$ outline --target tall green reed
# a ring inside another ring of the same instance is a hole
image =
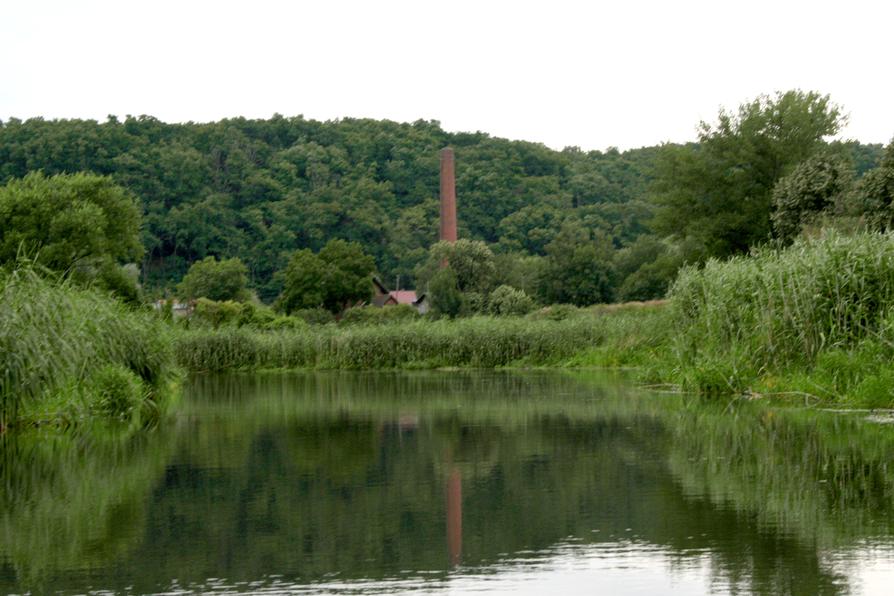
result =
[[[21,408],[35,406],[56,392],[70,391],[86,385],[94,371],[105,365],[116,365],[134,372],[145,385],[148,398],[156,400],[173,372],[173,359],[166,327],[147,313],[135,312],[102,293],[73,286],[64,281],[51,281],[43,278],[27,265],[0,274],[0,423],[6,425],[14,421]]]
[[[710,260],[702,268],[690,267],[681,271],[671,291],[672,312],[678,332],[673,345],[678,364],[694,370],[708,363],[721,363],[733,381],[793,366],[812,367],[820,355],[836,350],[852,350],[866,340],[877,340],[889,329],[894,299],[894,234],[862,234],[846,236],[830,232],[818,238],[800,240],[785,250],[761,249],[748,256],[736,257],[726,261]]]
[[[227,329],[183,332],[177,339],[175,350],[178,363],[188,370],[199,371],[236,369],[284,368],[358,369],[423,368],[461,366],[489,368],[521,363],[532,365],[555,363],[588,347],[605,342],[610,333],[619,333],[611,315],[600,316],[588,314],[561,321],[484,317],[455,320],[413,321],[384,326],[361,326],[337,327],[333,325],[275,332],[260,332],[244,329]]]

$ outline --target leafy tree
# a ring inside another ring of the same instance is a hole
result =
[[[655,260],[644,263],[635,271],[625,278],[618,289],[617,296],[620,301],[641,301],[657,299],[664,297],[674,280],[679,270],[685,263],[682,258],[678,249],[659,255]]]
[[[463,294],[459,288],[457,274],[449,267],[445,267],[434,274],[428,283],[428,290],[431,307],[431,313],[435,316],[457,317],[464,311],[465,305]]]
[[[819,154],[809,158],[797,166],[791,173],[778,181],[772,192],[773,207],[772,222],[775,235],[783,241],[791,241],[805,225],[812,223],[822,213],[831,211],[836,204],[840,204],[852,185],[853,175],[849,164],[844,158],[831,154]]]
[[[249,299],[250,295],[247,289],[247,269],[240,259],[234,258],[219,261],[213,257],[208,257],[193,264],[178,286],[178,294],[181,298],[190,299],[205,298],[216,302],[229,301],[236,301],[243,302]]]
[[[889,230],[894,228],[894,140],[887,147],[879,167],[869,171],[860,181],[856,190],[858,207],[867,223],[871,228],[879,230]]]
[[[560,229],[563,216],[561,209],[549,205],[538,204],[524,207],[504,218],[499,224],[500,242],[501,247],[506,250],[523,251],[532,254],[544,255],[547,244],[553,239]]]
[[[442,241],[435,244],[430,248],[428,258],[424,265],[417,270],[417,287],[424,287],[444,264],[448,264],[456,277],[457,288],[462,292],[487,292],[493,284],[496,272],[494,254],[484,241],[460,239],[453,243]]]
[[[657,207],[653,229],[662,234],[693,239],[699,248],[696,257],[723,256],[741,252],[770,237],[772,204],[771,193],[779,179],[788,174],[799,164],[823,148],[825,138],[838,132],[843,120],[840,109],[825,96],[813,92],[790,91],[772,96],[763,96],[740,106],[736,113],[721,111],[716,124],[700,123],[698,145],[677,146],[669,145],[662,149],[656,167],[653,195]]]
[[[363,251],[363,247],[358,243],[335,239],[327,243],[319,253],[319,257],[327,268],[323,279],[324,295],[323,306],[334,313],[343,311],[347,307],[356,303],[370,300],[372,295],[372,277],[375,270],[375,260]]]
[[[596,234],[574,222],[567,222],[553,241],[547,247],[547,265],[541,277],[541,286],[540,291],[543,301],[547,303],[567,303],[581,306],[598,303],[604,303],[612,301],[615,278],[611,243],[606,237]]]
[[[243,315],[243,304],[230,300],[217,302],[203,297],[197,300],[191,322],[198,321],[206,323],[214,328],[218,328],[222,325],[235,324]]]
[[[494,285],[507,285],[520,290],[531,296],[535,294],[539,285],[541,276],[547,264],[546,257],[528,255],[521,253],[503,253],[495,255],[495,268]]]
[[[296,251],[291,258],[283,275],[283,290],[277,302],[277,307],[288,314],[298,310],[322,307],[332,313],[340,313],[350,306],[370,299],[372,294],[372,277],[375,267],[374,259],[365,253],[358,243],[335,239],[327,243],[317,256],[307,249]]]
[[[326,266],[320,258],[307,248],[295,252],[290,259],[283,275],[283,289],[276,303],[276,308],[281,311],[290,314],[300,310],[320,308],[323,303],[325,295],[323,281],[326,271]]]
[[[14,260],[20,251],[33,256],[39,264],[56,271],[71,272],[75,269],[97,271],[110,264],[138,261],[142,253],[139,234],[140,213],[133,196],[117,185],[108,177],[84,173],[70,175],[62,174],[47,177],[39,172],[33,172],[20,179],[14,179],[0,189],[0,263]]]

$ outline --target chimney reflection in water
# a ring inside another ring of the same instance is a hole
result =
[[[447,523],[447,539],[451,565],[455,566],[460,563],[462,552],[462,477],[459,468],[452,466],[447,482],[447,505],[446,509]]]

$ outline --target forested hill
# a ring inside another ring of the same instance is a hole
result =
[[[644,197],[657,147],[626,151],[555,151],[539,144],[494,138],[484,133],[446,133],[436,121],[407,124],[361,119],[322,122],[278,115],[268,120],[231,119],[207,124],[167,124],[148,116],[99,122],[88,120],[12,120],[0,124],[0,184],[38,169],[47,174],[86,171],[109,175],[140,198],[143,206],[144,282],[152,289],[178,282],[191,263],[206,256],[239,257],[248,265],[254,286],[267,301],[279,293],[273,274],[283,269],[292,250],[307,247],[317,250],[335,236],[359,242],[372,254],[382,275],[407,279],[438,235],[438,150],[450,144],[456,151],[460,235],[494,244],[497,251],[540,254],[569,218],[622,248],[643,233],[651,212]]]

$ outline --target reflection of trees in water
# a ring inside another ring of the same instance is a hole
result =
[[[8,582],[13,578],[37,593],[49,591],[47,581],[67,570],[106,565],[110,562],[129,555],[145,534],[145,497],[156,483],[171,455],[170,433],[155,432],[148,436],[119,436],[114,430],[95,431],[88,436],[53,433],[4,436],[0,444],[0,558],[6,568],[0,567],[0,591],[7,593],[13,590]]]
[[[30,585],[39,578],[68,588],[76,580],[65,571],[85,566],[113,565],[118,571],[94,571],[93,585],[151,590],[175,576],[183,584],[223,576],[233,581],[255,580],[273,572],[311,582],[338,570],[342,579],[392,577],[407,569],[447,572],[461,549],[463,565],[484,566],[516,551],[547,551],[571,535],[586,541],[641,541],[664,547],[678,566],[707,548],[716,582],[762,592],[830,593],[842,580],[822,565],[821,551],[855,545],[870,529],[889,536],[892,480],[882,470],[893,441],[873,428],[844,418],[743,407],[731,412],[674,398],[636,397],[616,385],[569,374],[329,374],[200,377],[192,382],[177,421],[164,432],[123,443],[113,452],[82,450],[75,441],[22,458],[7,450],[2,473],[8,490],[2,502],[3,556],[15,561],[15,570],[0,570],[7,584],[13,572]],[[27,530],[31,524],[64,528],[65,557],[55,553]],[[822,478],[834,479],[812,496],[810,489]],[[84,495],[71,507],[67,495]]]

